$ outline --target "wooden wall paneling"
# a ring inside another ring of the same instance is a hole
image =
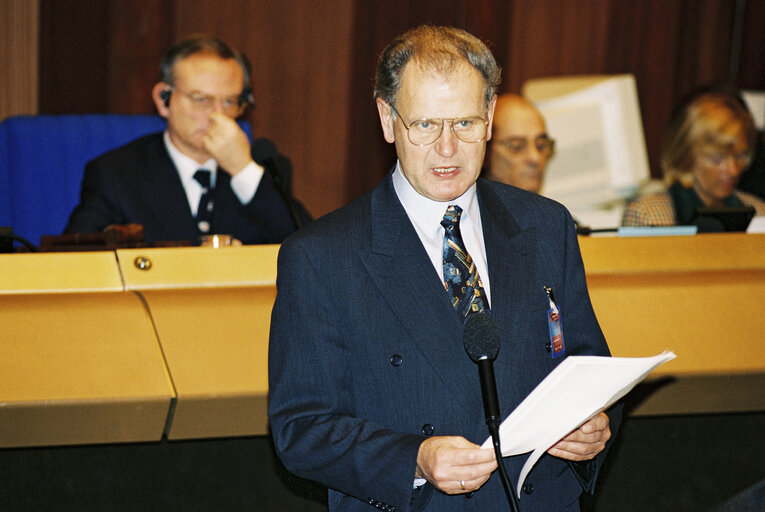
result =
[[[38,86],[38,36],[39,0],[5,0],[0,15],[0,74],[3,78],[3,85],[0,89],[0,120],[11,115],[32,114],[36,113],[38,106],[36,91]]]
[[[599,0],[571,2],[558,2],[554,0],[517,0],[512,3],[510,15],[510,25],[508,61],[505,65],[504,78],[504,92],[520,92],[523,82],[531,78],[577,74],[603,73],[606,60],[607,40],[609,23],[607,3]]]
[[[175,39],[172,3],[168,1],[156,0],[133,0],[129,2],[110,0],[109,25],[111,27],[108,51],[107,106],[109,112],[118,113],[157,113],[151,97],[151,90],[159,75],[159,64],[162,56]]]
[[[210,3],[202,0],[177,0],[176,5],[176,36],[195,31],[211,32],[247,53],[253,65],[253,91],[257,107],[249,116],[256,136],[265,136],[273,139],[280,151],[290,157],[294,168],[293,191],[315,217],[345,204],[344,184],[347,172],[346,146],[352,127],[347,124],[349,108],[351,30],[355,4],[342,0],[308,2],[297,0],[254,2],[243,0]]]
[[[736,0],[708,0],[700,3],[690,0],[682,0],[682,8],[676,31],[679,43],[675,81],[675,102],[683,96],[701,86],[712,83],[723,83],[729,81],[729,67]]]
[[[376,187],[395,162],[395,150],[392,144],[386,143],[383,137],[375,103],[373,99],[374,76],[379,55],[394,38],[408,29],[426,23],[438,25],[449,25],[465,28],[468,14],[472,8],[463,0],[399,0],[384,2],[357,0],[353,33],[353,44],[350,101],[351,107],[347,123],[354,128],[349,134],[347,150],[348,154],[348,175],[345,198],[349,201]]]
[[[611,24],[607,40],[608,54],[604,71],[611,73],[630,73],[635,75],[647,149],[652,176],[657,178],[661,176],[658,161],[664,132],[674,100],[679,41],[677,31],[682,10],[679,2],[665,2],[657,0],[638,2],[614,2],[610,7]]]
[[[101,0],[42,0],[40,6],[40,82],[39,111],[46,114],[105,112],[108,107],[107,97],[108,49],[110,38],[109,14],[110,4]]]
[[[466,10],[465,29],[474,34],[487,44],[499,65],[504,69],[508,59],[510,23],[510,14],[512,3],[505,0],[475,0],[470,2],[470,9]],[[505,84],[501,83],[499,90],[503,90]]]
[[[765,2],[758,0],[750,0],[745,3],[744,13],[743,32],[737,80],[738,86],[743,89],[765,90],[765,31],[762,27],[765,23]]]

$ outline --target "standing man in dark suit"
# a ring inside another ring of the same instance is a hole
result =
[[[290,197],[288,191],[291,168],[288,160],[277,154],[269,140],[256,140],[252,147],[236,120],[252,102],[250,65],[246,57],[217,38],[201,35],[182,40],[171,47],[162,59],[159,82],[152,88],[152,97],[160,115],[168,120],[166,131],[141,138],[91,161],[85,168],[80,203],[73,212],[64,232],[69,233],[100,231],[112,224],[137,223],[143,225],[146,241],[188,240],[195,244],[201,235],[217,233],[231,235],[245,244],[278,243],[311,218],[302,206]],[[278,171],[276,181],[266,169],[270,166]]]
[[[479,446],[487,437],[478,373],[463,346],[463,321],[474,314],[489,310],[501,333],[501,348],[494,364],[502,414],[507,415],[567,354],[610,354],[590,303],[573,221],[564,207],[537,194],[478,178],[491,129],[500,70],[486,46],[472,35],[454,28],[423,26],[399,36],[381,53],[374,92],[384,137],[397,148],[398,161],[384,182],[369,194],[319,220],[284,242],[279,255],[276,300],[272,315],[269,355],[269,415],[276,451],[289,470],[329,487],[329,511],[508,511],[494,452]],[[591,491],[618,413],[599,414],[559,441],[539,460],[526,480],[520,504],[521,511],[578,510],[578,496]],[[565,346],[549,350],[548,312],[552,301],[563,319]],[[517,478],[525,457],[506,457],[509,474]]]

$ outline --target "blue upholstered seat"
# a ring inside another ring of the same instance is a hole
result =
[[[83,171],[87,162],[108,151],[149,133],[165,130],[166,120],[157,115],[121,114],[84,114],[80,115],[46,115],[9,117],[0,122],[0,226],[11,226],[16,234],[36,244],[42,235],[61,234],[74,207],[78,202]],[[239,121],[246,133],[251,136],[250,123]]]

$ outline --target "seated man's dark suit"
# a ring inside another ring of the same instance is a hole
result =
[[[497,472],[473,494],[449,496],[427,484],[417,492],[412,490],[419,444],[429,435],[459,435],[481,445],[487,437],[477,368],[463,349],[461,322],[436,271],[397,196],[390,176],[374,191],[347,206],[318,220],[284,242],[279,255],[276,300],[272,316],[269,359],[269,414],[276,450],[290,471],[329,486],[329,511],[413,510],[493,512],[510,510]],[[501,349],[494,365],[502,415],[507,416],[564,357],[553,359],[546,348],[548,299],[543,287],[551,286],[561,312],[567,355],[606,355],[610,354],[590,303],[573,220],[563,206],[541,196],[480,178],[477,189],[491,289],[491,313],[501,332]],[[578,510],[578,498],[584,490],[591,491],[605,451],[592,462],[576,467],[590,469],[581,481],[569,462],[544,454],[529,475],[520,502],[521,511]],[[527,456],[505,458],[514,485]],[[610,412],[612,433],[618,429],[619,413]]]
[[[146,242],[184,240],[196,243],[200,235],[180,178],[165,146],[162,132],[143,137],[94,159],[85,168],[79,205],[74,209],[64,233],[97,232],[112,224],[137,223],[143,225]],[[230,174],[218,168],[214,193],[214,206],[211,233],[230,234],[245,244],[279,243],[296,230],[285,201],[279,195],[268,172],[265,173],[250,203],[243,206],[230,187]],[[292,167],[286,158],[278,155],[276,164],[287,184]],[[295,204],[304,223],[310,221],[310,217],[300,203]]]

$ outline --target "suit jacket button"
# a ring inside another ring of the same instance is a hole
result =
[[[422,426],[421,430],[423,434],[427,436],[431,436],[433,435],[435,430],[433,425],[428,423],[427,423]]]
[[[534,492],[534,487],[532,483],[528,482],[523,485],[522,489],[525,494],[530,495]]]
[[[471,499],[473,497],[474,493],[474,491],[471,491],[467,493],[466,492],[465,496],[467,499]]]
[[[400,367],[403,362],[403,358],[402,356],[398,354],[393,354],[390,359],[390,363],[395,367]]]

